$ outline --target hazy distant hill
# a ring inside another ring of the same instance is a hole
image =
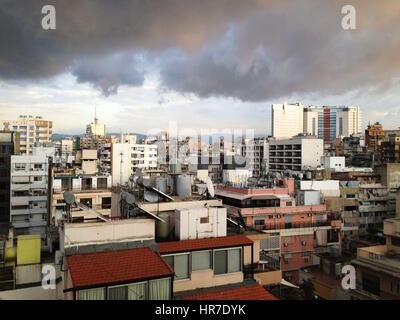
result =
[[[64,134],[54,133],[53,136],[53,141],[58,141],[64,139],[62,138],[75,137],[85,137],[85,134],[78,134],[74,135],[70,134]],[[129,134],[138,136],[138,140],[143,139],[147,136],[146,135],[135,133],[129,133]],[[121,134],[119,133],[107,133],[106,136],[107,138],[111,136],[112,135],[118,136]]]

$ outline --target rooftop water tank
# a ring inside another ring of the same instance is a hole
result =
[[[168,192],[167,191],[167,179],[163,177],[160,177],[156,179],[156,184],[155,182],[156,187],[155,188],[160,191],[164,193]]]
[[[190,197],[191,195],[191,176],[189,175],[180,175],[176,177],[176,195],[180,197]]]

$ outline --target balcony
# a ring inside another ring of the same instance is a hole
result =
[[[278,222],[268,223],[262,226],[257,226],[256,229],[265,231],[272,230],[289,229],[308,228],[329,227],[340,228],[341,226],[341,221],[339,220],[335,220],[327,219],[329,220],[318,222],[306,222],[282,223]]]

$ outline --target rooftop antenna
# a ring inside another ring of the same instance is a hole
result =
[[[95,114],[94,121],[96,125],[98,123],[97,114],[97,108],[95,105]]]

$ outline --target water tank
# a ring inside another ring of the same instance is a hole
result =
[[[155,186],[156,184],[155,188],[164,193],[168,192],[167,191],[167,179],[162,177],[160,177],[156,179]]]
[[[174,173],[178,173],[181,172],[181,164],[182,163],[178,162],[175,164],[170,164],[170,172]]]
[[[306,179],[311,180],[312,178],[312,173],[311,172],[307,172],[306,175]]]
[[[166,222],[162,222],[158,220],[156,222],[156,237],[159,239],[167,239],[169,235],[170,229],[170,216],[169,214],[164,212],[165,213],[161,213],[157,216],[159,217]]]
[[[180,175],[176,177],[176,195],[180,197],[190,197],[191,195],[191,176],[189,175]]]

